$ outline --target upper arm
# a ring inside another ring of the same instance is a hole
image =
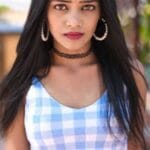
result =
[[[4,149],[7,150],[29,150],[30,148],[29,149],[29,144],[26,138],[25,130],[24,125],[24,107],[21,107],[15,118],[15,119],[8,130],[4,139]]]
[[[132,69],[132,71],[137,87],[140,95],[144,104],[145,107],[146,101],[146,96],[147,90],[147,86],[143,77],[144,77],[144,68],[140,61],[136,59],[135,59],[132,64],[134,65],[132,66],[136,69]],[[135,147],[135,144],[133,144],[135,140],[134,139],[133,137],[129,136],[128,145],[128,150],[141,150],[141,149],[137,144]],[[142,112],[143,114],[143,118],[145,115],[145,111],[144,109],[146,108],[141,107]],[[143,126],[142,127],[143,129]]]
[[[141,72],[141,74],[134,69],[132,69],[132,70],[136,84],[142,99],[143,99],[145,105],[146,100],[147,86],[143,77],[144,77],[144,68],[142,64],[139,60],[135,59],[133,62],[133,66],[139,71]]]

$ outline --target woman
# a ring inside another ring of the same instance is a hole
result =
[[[55,0],[32,0],[30,11],[17,48],[17,58],[11,70],[1,84],[0,93],[1,113],[1,132],[5,140],[5,150],[45,150],[49,149],[53,150],[90,149],[101,149],[108,150],[119,149],[125,150],[129,149],[134,150],[134,148],[145,149],[143,131],[143,115],[146,86],[143,74],[143,68],[141,64],[129,54],[117,16],[116,5],[113,0]]]

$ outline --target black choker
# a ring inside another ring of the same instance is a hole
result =
[[[53,48],[54,53],[55,53],[60,56],[63,57],[70,59],[82,58],[88,56],[92,51],[91,47],[88,51],[87,51],[84,53],[73,54],[69,54],[61,52],[55,48]]]

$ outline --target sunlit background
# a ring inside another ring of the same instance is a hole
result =
[[[31,0],[23,0],[25,1],[21,0],[23,1],[19,0],[6,0],[8,1],[4,0],[1,0],[0,2],[2,7],[3,4],[3,6],[7,6],[12,9],[17,10],[27,10],[29,6]]]
[[[129,49],[130,49],[132,54],[136,56],[143,64],[145,69],[145,75],[150,86],[150,0],[116,0],[118,8],[118,16],[119,16]],[[0,0],[0,81],[10,69],[13,63],[16,56],[16,51],[15,53],[17,43],[21,32],[25,21],[27,16],[27,14],[31,0]],[[148,92],[147,97],[147,101],[146,106],[147,114],[148,114],[146,118],[147,122],[147,126],[145,129],[145,135],[147,140],[149,144],[147,145],[150,145],[150,134],[147,133],[150,132],[150,99],[150,95]],[[146,150],[150,150],[150,147]]]

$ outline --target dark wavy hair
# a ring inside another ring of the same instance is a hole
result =
[[[109,30],[109,34],[106,40],[99,42],[92,38],[92,44],[94,51],[94,53],[102,67],[102,73],[105,85],[108,92],[109,103],[108,107],[113,109],[116,117],[120,126],[128,137],[130,134],[134,136],[136,141],[140,143],[141,147],[145,147],[145,142],[143,133],[144,119],[143,121],[142,106],[144,109],[143,101],[141,96],[136,85],[132,71],[133,69],[140,73],[144,80],[144,76],[132,65],[132,58],[126,45],[124,37],[118,17],[117,12],[115,0],[99,0],[101,9],[102,16],[106,21],[108,25]],[[10,71],[0,84],[0,133],[5,137],[6,132],[10,126],[14,119],[20,107],[31,84],[32,77],[35,76],[41,79],[47,75],[51,66],[50,54],[49,52],[53,46],[53,40],[51,35],[47,42],[43,42],[40,37],[41,31],[41,27],[42,23],[47,16],[47,8],[50,0],[32,0],[31,5],[27,19],[22,33],[17,47],[17,57]],[[99,24],[97,25],[96,34],[100,33],[101,28]],[[124,93],[124,87],[126,87],[126,96]],[[109,120],[109,113],[108,116],[108,125],[110,125]]]

